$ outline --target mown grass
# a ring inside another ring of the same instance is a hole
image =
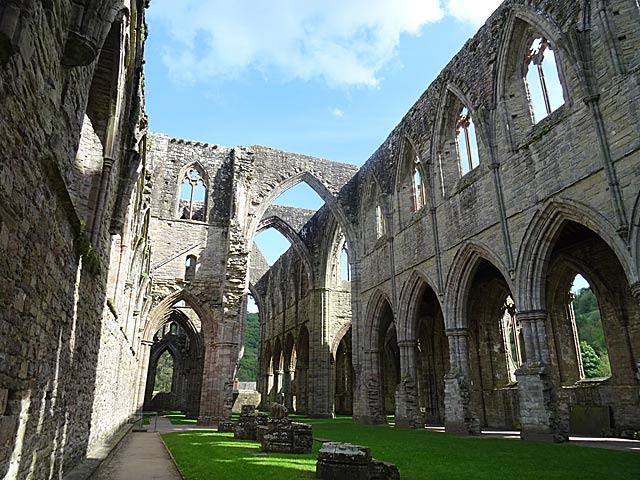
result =
[[[640,455],[635,453],[584,447],[568,444],[559,445],[541,444],[505,439],[465,437],[423,430],[396,429],[388,426],[373,426],[353,424],[350,417],[332,419],[297,419],[313,424],[314,438],[322,438],[370,446],[374,458],[396,463],[403,479],[516,479],[520,480],[561,479],[599,480],[608,479],[640,479]],[[193,480],[210,478],[277,479],[313,478],[319,443],[314,441],[314,453],[307,455],[289,455],[261,454],[258,442],[234,440],[232,434],[212,432],[192,431],[171,433],[163,436],[186,479]]]
[[[163,416],[169,419],[172,425],[191,424],[196,424],[198,420],[194,419],[187,419],[185,413],[178,411],[165,411],[160,413],[160,416]]]

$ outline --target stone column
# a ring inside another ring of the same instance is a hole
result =
[[[313,316],[310,320],[311,325],[309,331],[309,354],[308,375],[308,396],[307,403],[309,416],[319,418],[333,418],[333,401],[331,379],[333,378],[330,360],[329,328],[330,322],[329,318],[328,289],[316,289],[311,292],[314,312]]]
[[[418,398],[416,352],[417,342],[413,340],[398,341],[398,346],[400,350],[400,356],[401,378],[395,394],[396,401],[395,422],[397,427],[412,428],[420,428],[424,423],[421,418]]]
[[[374,350],[365,350],[363,355],[365,368],[362,373],[363,383],[360,388],[364,389],[363,394],[365,404],[363,405],[364,409],[363,413],[356,415],[354,411],[354,421],[367,424],[381,424],[386,423],[386,415],[384,411],[383,396],[383,387],[381,383],[380,358],[380,351],[376,349]]]
[[[233,377],[237,354],[237,344],[230,342],[206,342],[205,347],[205,358],[203,370],[203,377],[198,425],[211,425],[223,420],[228,420],[231,416],[233,400]]]
[[[562,442],[568,440],[568,412],[561,417],[558,411],[555,392],[549,371],[550,357],[546,339],[545,324],[547,312],[543,310],[530,310],[516,313],[522,328],[527,362],[515,371],[518,383],[521,430],[521,438],[525,440]]]
[[[307,365],[298,365],[295,372],[297,397],[296,398],[296,413],[303,414],[308,414],[308,397],[307,374]]]
[[[474,413],[471,398],[471,383],[468,353],[468,336],[467,329],[449,329],[446,333],[449,343],[450,365],[450,371],[445,377],[445,430],[452,433],[477,435],[482,432],[478,415]]]
[[[139,357],[140,355],[138,386],[137,403],[135,407],[135,411],[142,411],[145,401],[147,389],[153,388],[153,384],[149,387],[148,382],[149,364],[151,348],[153,344],[153,341],[142,340],[139,352]]]
[[[284,404],[287,408],[289,412],[293,412],[293,377],[294,371],[290,369],[284,370],[283,382]]]

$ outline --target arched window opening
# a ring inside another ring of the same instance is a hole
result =
[[[515,304],[510,295],[505,300],[503,307],[503,313],[501,319],[501,327],[505,344],[505,356],[509,377],[512,382],[516,381],[515,373],[516,369],[522,366],[525,360],[524,353],[524,341],[520,323],[517,318]]]
[[[299,208],[316,211],[324,205],[324,202],[315,190],[305,182],[302,181],[286,190],[273,201],[273,205],[278,205]]]
[[[589,283],[582,275],[578,274],[573,280],[570,297],[571,301],[570,306],[582,364],[581,377],[586,379],[597,378],[606,378],[611,376],[611,367],[597,298],[593,292]]]
[[[163,392],[170,393],[172,390],[174,363],[173,356],[166,349],[159,357],[157,362],[156,373],[153,391],[154,396],[158,393]]]
[[[535,124],[550,114],[564,103],[563,92],[558,69],[554,53],[550,42],[544,37],[538,37],[533,42],[526,57],[526,83],[530,98],[530,104]]]
[[[257,382],[258,359],[258,355],[260,335],[260,329],[258,307],[252,295],[248,292],[247,297],[247,310],[245,324],[244,347],[242,356],[238,368],[237,377],[240,382]]]
[[[341,280],[346,281],[351,281],[351,272],[349,260],[349,256],[347,244],[348,243],[344,242],[341,250],[340,261]]]
[[[196,272],[197,266],[197,257],[194,255],[190,255],[186,257],[185,268],[185,272],[184,277],[185,281],[190,281],[194,280]]]
[[[414,163],[413,176],[413,203],[414,211],[418,211],[424,206],[426,205],[426,198],[424,186],[419,168],[420,161],[419,157],[416,156]]]
[[[254,241],[268,265],[271,266],[291,247],[290,241],[275,228],[269,228],[259,232],[255,237]]]
[[[170,334],[176,335],[178,332],[178,324],[174,322],[173,321],[170,325]]]
[[[459,155],[459,166],[461,175],[465,175],[479,165],[479,159],[478,150],[475,127],[469,110],[464,106],[458,116],[455,127],[456,129],[457,143]]]
[[[378,239],[384,236],[385,225],[384,218],[382,210],[382,207],[378,204],[376,207],[375,211],[376,219],[376,238]]]
[[[181,220],[182,219],[205,221],[206,214],[205,210],[206,206],[206,199],[207,187],[204,178],[203,172],[195,165],[188,168],[181,180],[179,210]]]

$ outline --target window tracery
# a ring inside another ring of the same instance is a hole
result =
[[[459,156],[459,163],[461,175],[464,175],[475,168],[479,165],[479,158],[475,128],[469,108],[463,107],[459,114],[455,125]]]
[[[203,172],[196,164],[187,169],[181,180],[179,208],[180,218],[190,220],[205,221],[205,212],[207,188]]]
[[[550,114],[564,103],[563,93],[556,61],[552,46],[548,39],[544,37],[538,37],[533,41],[525,58],[526,76],[525,80],[529,91],[530,101],[534,119],[534,123],[544,118]]]

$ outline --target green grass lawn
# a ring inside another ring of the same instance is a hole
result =
[[[168,418],[172,425],[190,424],[196,424],[198,419],[187,419],[184,413],[179,411],[164,411],[158,415]]]
[[[314,438],[322,438],[370,446],[374,458],[395,463],[399,468],[402,479],[511,479],[524,480],[557,479],[604,480],[640,478],[640,457],[638,453],[607,450],[566,444],[559,445],[531,443],[517,440],[465,437],[423,430],[396,429],[386,426],[373,426],[353,424],[349,416],[335,419],[303,419],[313,425]],[[165,433],[164,439],[187,480],[214,478],[278,479],[313,478],[319,443],[314,441],[314,452],[309,455],[281,455],[260,453],[258,442],[234,440],[232,434],[200,431]]]

